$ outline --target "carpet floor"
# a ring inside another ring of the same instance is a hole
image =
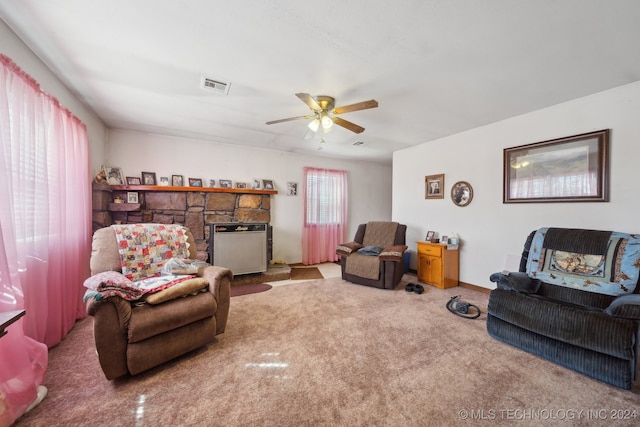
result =
[[[290,284],[232,300],[227,330],[218,342],[134,377],[107,382],[99,367],[92,338],[92,318],[81,320],[61,344],[50,350],[50,363],[45,379],[50,394],[39,406],[19,419],[15,426],[342,426],[563,425],[637,425],[640,416],[639,389],[623,391],[559,366],[490,338],[485,329],[487,294],[462,287],[441,290],[427,286],[423,295],[403,291],[405,284],[416,276],[407,275],[394,292],[352,284],[337,278]],[[481,308],[484,313],[476,320],[463,319],[448,312],[444,304],[456,294]],[[629,420],[617,420],[617,416],[636,417]]]

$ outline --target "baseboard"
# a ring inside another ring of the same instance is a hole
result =
[[[484,293],[489,294],[491,291],[491,289],[471,284],[459,281],[459,286],[465,288],[470,289]]]
[[[459,286],[465,288],[470,289],[484,293],[489,294],[491,290],[491,289],[472,284],[459,281]],[[409,269],[409,273],[413,274],[417,276],[417,270],[413,269]]]

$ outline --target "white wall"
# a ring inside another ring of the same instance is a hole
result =
[[[640,180],[640,168],[637,164],[640,158],[640,81],[603,92],[407,149],[395,152],[393,160],[393,220],[408,224],[407,241],[412,251],[412,268],[416,268],[415,241],[424,239],[428,229],[446,234],[457,233],[462,241],[460,253],[460,281],[489,288],[495,287],[488,279],[491,273],[513,267],[528,233],[537,228],[547,226],[583,228],[631,232],[640,232],[638,184]],[[610,162],[610,203],[560,203],[502,204],[503,172],[503,149],[607,128],[611,129]],[[424,199],[424,176],[445,173],[445,200]],[[468,181],[472,186],[475,194],[472,201],[467,207],[458,207],[452,203],[449,193],[451,186],[458,181]]]
[[[58,99],[61,104],[79,118],[87,127],[91,170],[92,174],[97,173],[105,158],[106,127],[92,110],[81,103],[51,71],[17,36],[4,22],[0,19],[0,52],[12,59],[19,67],[38,82],[42,90]]]
[[[121,167],[125,176],[140,176],[142,171],[155,172],[158,180],[162,176],[183,175],[186,183],[188,178],[202,178],[205,183],[210,179],[230,179],[236,182],[250,182],[254,178],[273,180],[278,194],[271,197],[271,223],[273,227],[273,259],[281,259],[288,263],[302,262],[301,243],[303,211],[302,187],[303,167],[308,166],[344,170],[348,171],[349,189],[349,225],[348,240],[352,239],[359,224],[372,220],[391,220],[391,165],[336,159],[318,156],[308,156],[292,153],[235,146],[191,139],[111,129],[108,134],[107,151],[107,165],[114,167]],[[286,196],[287,181],[298,182],[298,196]]]

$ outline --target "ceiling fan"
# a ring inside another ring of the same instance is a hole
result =
[[[312,114],[287,118],[266,122],[267,125],[275,124],[300,119],[313,119],[308,125],[309,129],[314,133],[318,131],[321,126],[324,132],[330,131],[334,123],[357,134],[364,132],[365,128],[336,116],[345,113],[378,107],[378,102],[375,100],[370,100],[335,108],[335,100],[332,96],[320,95],[314,97],[306,93],[296,93],[295,95],[312,110]]]

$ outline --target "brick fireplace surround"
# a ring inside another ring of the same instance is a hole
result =
[[[229,222],[248,223],[270,223],[270,196],[278,192],[274,190],[261,190],[189,187],[145,186],[113,186],[103,183],[93,183],[93,231],[117,223],[145,223],[182,224],[189,228],[196,241],[199,259],[208,260],[209,223]],[[128,192],[135,192],[138,196],[138,203],[128,203]],[[119,198],[123,203],[114,203]]]

